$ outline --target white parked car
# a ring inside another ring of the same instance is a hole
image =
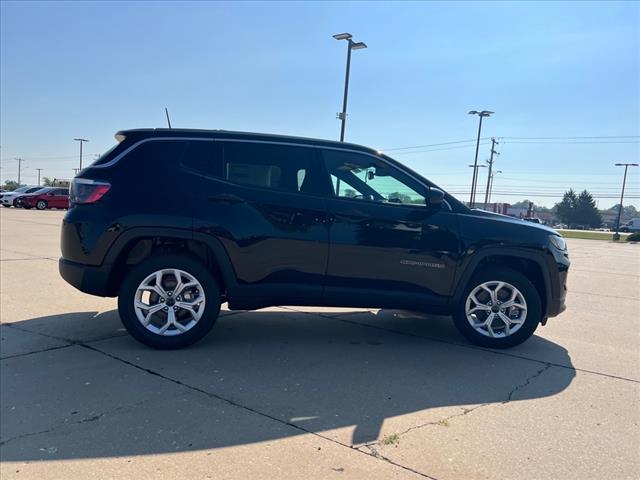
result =
[[[16,207],[16,200],[21,196],[27,194],[34,193],[40,190],[45,187],[31,186],[25,186],[17,189],[13,191],[2,193],[0,196],[0,201],[4,207],[8,208],[12,206]]]

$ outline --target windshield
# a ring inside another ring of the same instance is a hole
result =
[[[33,188],[28,186],[24,186],[19,188],[18,188],[13,191],[15,193],[21,193],[25,192],[31,188]]]

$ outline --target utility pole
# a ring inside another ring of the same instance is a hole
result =
[[[489,202],[491,198],[491,197],[494,180],[494,177],[498,174],[504,173],[500,170],[498,170],[492,174],[490,178],[489,197]]]
[[[619,227],[623,205],[624,193],[626,183],[627,171],[629,166],[638,166],[638,163],[616,163],[615,166],[625,166],[621,196],[619,208],[616,223],[615,232],[613,236],[613,240],[616,241],[620,239],[619,231]]]
[[[479,115],[479,122],[475,155],[473,174],[469,207],[472,209],[475,203],[475,199],[477,176],[477,164],[479,149],[479,145],[481,136],[482,122],[484,117],[488,117],[495,112],[485,110],[479,111],[473,110],[468,112],[468,114],[473,115]]]
[[[42,168],[36,168],[35,170],[39,171],[38,172],[38,180],[37,185],[40,186],[40,180],[41,172]]]
[[[492,139],[491,154],[490,158],[488,162],[488,173],[486,190],[484,204],[485,211],[488,207],[488,202],[490,186],[490,182],[492,177],[492,168],[494,160],[493,161],[494,155],[499,155],[501,154],[495,151],[495,145],[500,144],[493,137]]]
[[[21,165],[24,160],[25,159],[19,158],[15,158],[14,161],[15,159],[18,163],[18,179],[17,181],[19,187],[21,183]]]
[[[80,154],[79,169],[82,170],[82,158],[83,144],[84,142],[88,142],[89,140],[82,138],[74,138],[74,140],[79,142],[80,144]]]

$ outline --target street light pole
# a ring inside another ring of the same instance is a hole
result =
[[[623,205],[624,193],[626,182],[628,167],[631,166],[638,166],[638,163],[616,163],[615,166],[625,166],[622,188],[621,196],[616,223],[615,232],[613,236],[613,240],[616,241],[620,239],[619,231],[619,227]]]
[[[37,185],[40,186],[40,180],[41,172],[42,168],[36,168],[36,169],[38,172],[38,181]]]
[[[477,168],[474,168],[477,164],[479,149],[479,145],[481,136],[482,122],[484,117],[488,117],[495,112],[485,110],[479,111],[473,110],[468,112],[468,114],[473,115],[479,115],[479,122],[475,155],[473,176],[472,181],[470,199],[469,205],[472,209],[475,203],[475,199],[477,175]]]
[[[352,50],[368,48],[366,44],[362,42],[354,42],[352,39],[352,35],[348,33],[340,33],[332,36],[337,40],[347,40],[348,43],[344,90],[342,111],[337,114],[337,118],[341,120],[340,142],[344,142],[344,137],[346,124],[348,92],[350,73],[351,54]]]
[[[480,168],[487,168],[487,165],[479,165],[475,164],[477,165],[467,165],[471,168],[473,168],[474,172],[473,178],[476,183],[479,176],[478,172]],[[471,187],[475,189],[475,185]]]
[[[74,140],[80,142],[80,154],[79,169],[82,170],[82,158],[83,144],[84,142],[88,142],[89,140],[81,138],[74,138]]]

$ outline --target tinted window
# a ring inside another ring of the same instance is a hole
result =
[[[314,194],[323,194],[326,190],[323,184],[323,178],[319,173],[317,161],[317,150],[312,148],[256,143],[226,142],[224,146],[224,164],[223,179],[237,184],[289,192],[296,192]]]
[[[424,196],[418,192],[421,188],[418,184],[399,170],[382,161],[370,156],[348,152],[329,150],[323,150],[323,156],[326,168],[331,177],[334,196],[386,203],[403,204],[425,207],[427,202]]]
[[[188,169],[206,176],[220,178],[222,177],[222,143],[209,140],[201,141],[188,141],[187,146],[182,158],[182,166]]]
[[[187,142],[179,140],[151,140],[143,143],[139,145],[126,155],[122,162],[127,165],[127,171],[132,172],[143,169],[154,168],[161,171],[172,165],[176,165],[181,158],[187,146]]]

